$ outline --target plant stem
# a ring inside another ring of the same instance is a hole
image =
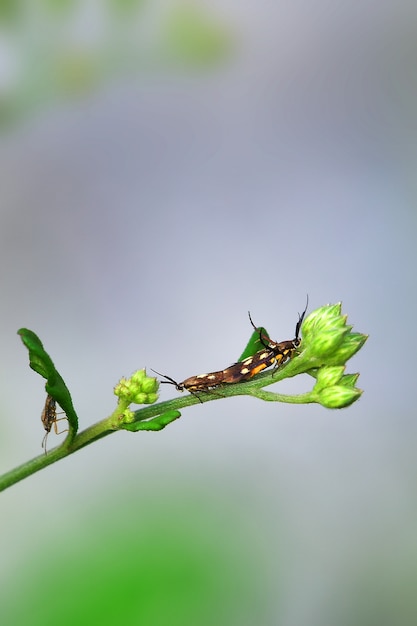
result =
[[[135,412],[135,421],[145,421],[171,410],[179,410],[189,406],[234,396],[246,395],[269,401],[275,401],[291,403],[308,403],[314,401],[309,393],[296,396],[283,395],[265,391],[261,389],[285,378],[296,375],[300,369],[293,360],[289,362],[285,367],[262,373],[252,380],[237,384],[224,385],[220,388],[200,393],[198,397],[192,394],[144,407]],[[61,445],[51,450],[46,454],[42,454],[8,472],[0,477],[0,492],[25,478],[88,445],[106,436],[123,428],[121,409],[118,405],[112,415],[80,432],[74,436],[72,432]]]

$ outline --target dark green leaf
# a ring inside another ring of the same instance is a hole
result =
[[[45,388],[48,394],[53,397],[65,413],[69,422],[71,431],[75,434],[78,429],[78,418],[73,405],[70,393],[64,381],[59,373],[56,369],[51,358],[44,349],[42,343],[38,337],[33,331],[22,328],[18,332],[24,344],[27,348],[29,352],[29,362],[32,369],[46,379]]]
[[[131,423],[121,424],[121,428],[134,432],[136,432],[141,430],[156,431],[162,430],[164,428],[169,424],[179,418],[182,414],[177,410],[171,410],[166,412],[161,415],[151,419],[147,421],[140,421]]]

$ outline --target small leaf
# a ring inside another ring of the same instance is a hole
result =
[[[51,358],[44,349],[42,343],[38,337],[33,331],[22,328],[18,332],[24,344],[27,348],[29,352],[29,364],[32,369],[46,379],[45,390],[59,405],[66,414],[70,426],[70,430],[73,435],[78,431],[78,418],[73,405],[70,393],[64,381],[59,373],[56,369]]]
[[[54,368],[52,361],[49,356],[44,350],[42,343],[34,332],[27,329],[20,329],[18,332],[23,342],[29,351],[30,367],[36,372],[46,379],[48,380],[49,372],[53,372]]]
[[[181,415],[180,411],[176,410],[171,410],[166,412],[161,415],[151,419],[147,421],[140,421],[132,423],[125,423],[121,424],[121,428],[134,432],[142,430],[153,431],[158,431],[163,429],[169,424],[179,418]]]

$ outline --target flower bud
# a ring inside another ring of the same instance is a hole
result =
[[[159,384],[156,378],[147,376],[145,368],[135,372],[130,379],[122,378],[116,386],[114,390],[115,395],[121,399],[129,403],[142,404],[151,404],[157,401]]]
[[[342,366],[359,350],[367,339],[366,335],[351,332],[353,326],[346,324],[347,316],[341,314],[341,303],[334,305],[327,305],[314,311],[307,317],[302,326],[302,348],[306,358],[313,360],[319,365]]]
[[[350,386],[346,386],[339,384],[319,390],[317,396],[317,402],[327,408],[335,409],[336,408],[343,408],[348,406],[354,402],[361,396],[362,392],[361,390]]]
[[[114,389],[114,394],[120,398],[125,398],[129,395],[130,391],[128,380],[123,377],[124,378],[121,378],[119,382]]]
[[[144,393],[149,394],[155,393],[157,392],[159,387],[159,383],[157,379],[153,377],[148,377],[143,380],[141,388]]]
[[[140,370],[135,371],[131,377],[131,381],[139,384],[147,378],[146,375],[146,369],[144,368]]]
[[[317,390],[332,386],[337,384],[342,379],[344,370],[344,366],[323,366],[318,370],[317,375],[317,381],[314,388]]]
[[[340,319],[343,326],[345,321],[341,315],[341,302],[333,305],[326,305],[317,309],[308,315],[302,325],[302,333],[304,338],[308,337],[308,335],[316,333],[329,326],[334,327],[335,323]]]
[[[337,365],[346,363],[364,344],[368,338],[368,335],[357,333],[348,333],[343,339],[341,344],[334,353],[325,361],[329,364]]]
[[[123,412],[122,419],[123,423],[130,423],[134,422],[135,417],[135,413],[130,410],[131,409],[127,409]]]
[[[303,348],[308,350],[310,355],[323,362],[328,362],[328,358],[332,356],[342,343],[348,331],[345,327],[336,326],[323,328],[318,332],[308,338],[303,335]],[[307,341],[309,341],[308,348],[307,347]]]
[[[359,377],[359,373],[355,373],[353,374],[347,374],[343,375],[340,382],[343,386],[348,387],[354,387]]]

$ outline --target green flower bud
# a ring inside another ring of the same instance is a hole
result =
[[[362,395],[362,391],[356,388],[352,388],[351,386],[346,386],[339,384],[320,390],[317,395],[317,402],[323,406],[331,409],[347,407],[357,400]]]
[[[347,317],[341,314],[341,303],[334,305],[327,305],[314,311],[307,317],[302,326],[302,349],[306,359],[319,365],[341,366],[359,350],[367,339],[365,335],[358,333],[352,333],[352,326],[346,323]]]
[[[147,400],[143,403],[146,404],[152,404],[156,402],[158,398],[158,393],[147,393],[146,396],[147,396]]]
[[[359,377],[359,373],[355,373],[353,374],[346,374],[341,378],[340,382],[343,386],[348,387],[354,387]]]
[[[133,403],[141,405],[142,404],[146,404],[147,396],[148,395],[139,391],[132,392],[132,396],[131,400]]]
[[[314,389],[318,391],[321,389],[335,385],[342,379],[344,370],[344,366],[323,366],[318,370],[317,375],[317,381]]]
[[[147,394],[156,393],[159,387],[159,383],[157,379],[153,377],[148,377],[143,381],[142,386],[142,391]]]
[[[303,338],[307,338],[311,334],[315,334],[330,326],[333,327],[341,322],[343,326],[346,320],[341,315],[341,302],[334,305],[326,305],[314,311],[307,316],[302,325],[302,330]]]
[[[126,378],[121,378],[119,382],[115,387],[114,390],[114,394],[118,397],[122,399],[128,397],[130,390],[129,382]]]
[[[368,335],[357,333],[348,333],[344,338],[342,343],[337,349],[326,361],[326,363],[335,365],[342,364],[346,363],[364,344],[368,338]]]
[[[139,391],[135,392],[133,392],[131,396],[131,402],[135,404],[150,404],[155,403],[158,397],[158,394],[154,393],[146,393]]]
[[[132,382],[140,384],[142,381],[146,380],[147,376],[146,375],[146,369],[144,368],[140,370],[138,370],[132,375],[131,380]]]
[[[335,325],[334,327],[323,328],[318,332],[308,338],[303,336],[303,347],[308,351],[309,355],[323,362],[327,363],[329,359],[341,345],[348,331],[348,329],[344,326]],[[308,346],[307,341],[309,341]]]
[[[123,412],[122,417],[122,422],[125,423],[133,423],[135,419],[135,414],[129,409],[127,409]]]
[[[142,404],[150,404],[155,402],[158,397],[158,393],[159,383],[156,378],[147,376],[145,368],[133,374],[130,379],[122,378],[116,386],[114,390],[115,395],[129,403]]]

